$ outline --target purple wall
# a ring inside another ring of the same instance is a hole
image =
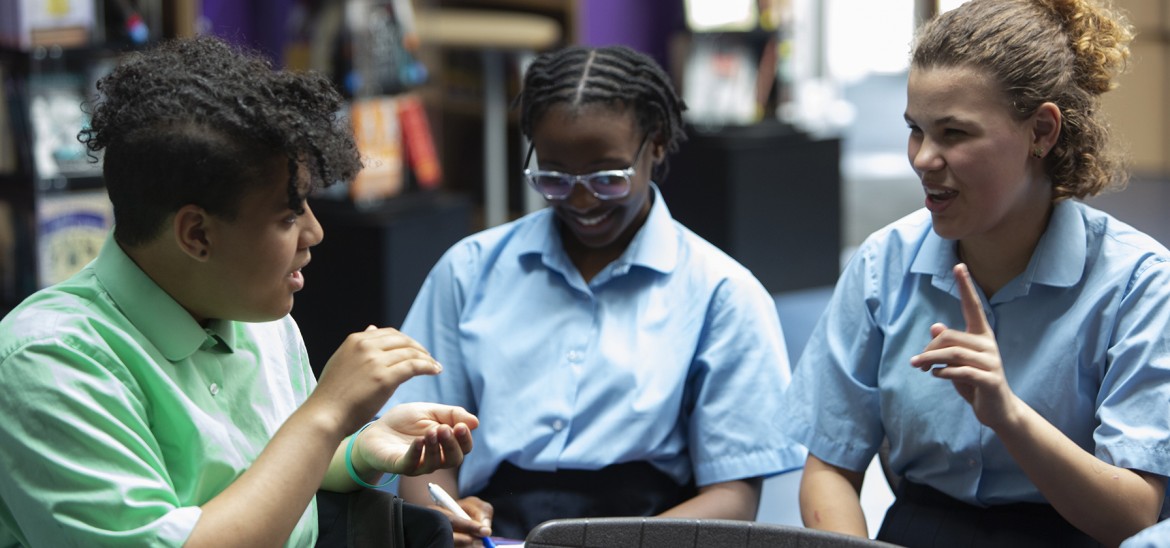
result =
[[[285,40],[285,28],[289,9],[295,0],[274,0],[252,1],[226,0],[202,0],[202,15],[210,26],[210,33],[228,40],[255,48],[265,53],[276,63],[282,62],[282,52]]]
[[[664,67],[668,68],[668,46],[671,35],[685,26],[685,16],[682,0],[579,0],[580,37],[584,44],[597,46],[621,44],[651,55]]]
[[[605,45],[622,44],[649,54],[666,68],[669,37],[684,26],[683,0],[578,0],[579,35],[582,43],[589,45]],[[266,53],[277,63],[281,63],[288,10],[295,0],[273,0],[251,1],[229,0],[202,0],[202,14],[211,25],[211,33],[229,40],[256,48]]]

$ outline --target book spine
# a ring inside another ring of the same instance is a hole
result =
[[[433,189],[439,186],[441,179],[441,170],[431,131],[423,102],[416,95],[404,95],[398,99],[398,113],[409,165],[414,174],[419,187],[423,189]]]

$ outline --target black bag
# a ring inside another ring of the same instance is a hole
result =
[[[432,548],[449,547],[453,545],[453,538],[449,519],[443,514],[431,509],[407,503],[390,492],[373,489],[367,489],[346,493],[339,493],[321,490],[317,494],[319,534],[316,548]]]

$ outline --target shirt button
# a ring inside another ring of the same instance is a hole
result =
[[[210,394],[214,396],[218,394],[220,390],[220,386],[216,383],[211,383],[209,387]]]
[[[567,357],[568,360],[573,363],[579,363],[582,359],[582,353],[575,350],[568,352]]]
[[[564,423],[562,420],[558,419],[554,421],[552,425],[555,431],[561,431],[564,427]]]

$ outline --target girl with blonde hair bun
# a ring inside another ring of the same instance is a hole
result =
[[[887,439],[896,497],[876,538],[907,546],[1114,546],[1160,519],[1170,467],[1170,341],[1170,253],[1163,245],[1111,216],[1075,200],[1124,184],[1126,175],[1100,112],[1100,99],[1126,65],[1133,32],[1123,15],[1106,3],[1085,0],[972,0],[925,23],[913,47],[907,94],[908,156],[924,190],[924,208],[872,234],[851,259],[798,365],[781,415],[785,432],[810,449],[799,496],[806,526],[867,536],[859,495],[865,468]]]

